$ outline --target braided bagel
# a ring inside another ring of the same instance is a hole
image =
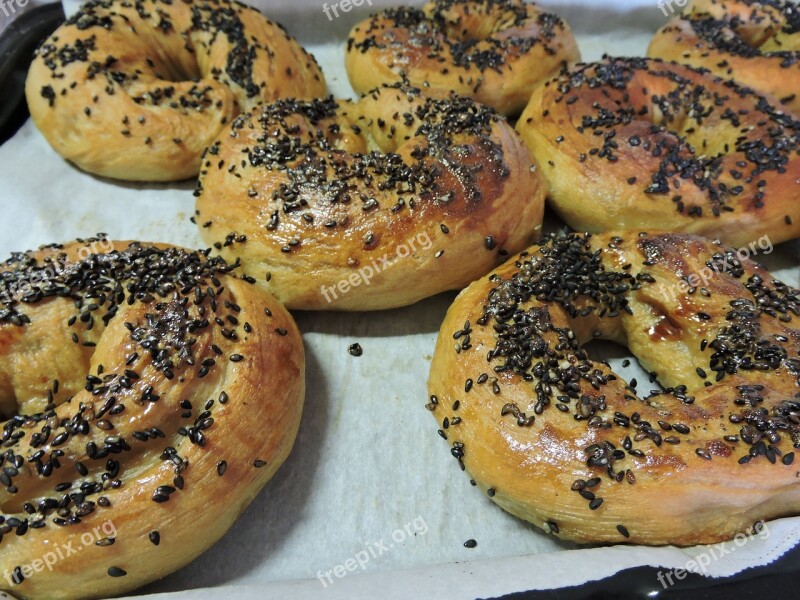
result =
[[[420,95],[419,90],[395,86],[378,89],[357,102],[328,100],[306,102],[284,101],[265,107],[257,114],[240,116],[206,153],[198,187],[196,220],[204,239],[229,260],[236,261],[291,309],[373,310],[407,305],[444,290],[459,289],[497,265],[498,257],[523,249],[542,224],[543,193],[534,164],[511,127],[491,110],[459,96],[437,101]]]
[[[0,411],[3,415],[0,442],[0,588],[22,598],[63,599],[115,596],[160,578],[191,561],[222,536],[289,454],[298,428],[304,393],[304,361],[301,337],[289,314],[268,293],[235,276],[223,260],[177,248],[108,241],[102,238],[15,255],[0,266]]]
[[[770,95],[791,110],[800,113],[800,12],[795,2],[780,0],[763,0],[756,2],[749,0],[695,0],[683,15],[673,19],[658,31],[649,46],[648,55],[708,69],[725,79],[733,78],[738,82]]]
[[[602,62],[578,66],[536,88],[516,128],[541,167],[549,186],[549,202],[574,230],[596,232],[617,229],[659,229],[700,234],[740,247],[768,232],[774,244],[800,236],[800,123],[748,89],[685,66],[648,59],[610,59]]]
[[[250,7],[227,0],[186,0],[178,2],[151,0],[93,0],[54,32],[39,49],[28,73],[26,92],[29,110],[36,125],[57,153],[88,172],[123,180],[170,181],[197,176],[202,150],[211,143],[239,110],[251,110],[259,103],[285,97],[311,98],[325,94],[325,81],[313,57],[281,28]]]
[[[358,93],[365,93],[381,84],[405,81],[430,93],[454,91],[488,105],[505,115],[517,115],[525,105],[535,84],[558,71],[564,64],[580,60],[577,45],[567,24],[555,15],[519,0],[434,0],[420,8],[402,7],[383,11],[355,26],[351,32],[347,43],[346,66],[351,85]]]
[[[800,513],[800,495],[793,449],[800,447],[800,293],[772,278],[763,268],[702,237],[670,233],[642,234],[624,233],[551,235],[464,290],[452,305],[442,326],[431,366],[429,406],[455,456],[479,486],[502,508],[566,540],[691,545],[726,540],[758,521]],[[593,361],[581,346],[595,337],[626,344],[641,363],[665,388],[644,397],[637,394],[635,381],[625,382],[604,363]]]

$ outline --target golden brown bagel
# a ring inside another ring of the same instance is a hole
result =
[[[196,251],[98,239],[14,255],[0,267],[0,402],[3,421],[0,441],[0,588],[22,599],[108,598],[160,578],[190,562],[222,536],[289,454],[298,427],[304,396],[304,360],[302,342],[292,318],[272,296],[238,276],[221,260]]]
[[[800,496],[793,450],[800,446],[800,295],[749,260],[739,261],[736,253],[701,237],[682,234],[621,233],[552,235],[465,289],[450,308],[441,330],[431,366],[429,406],[455,456],[481,489],[504,509],[565,539],[582,542],[695,545],[726,540],[760,520],[800,513]],[[625,344],[666,389],[638,397],[635,382],[622,381],[606,364],[591,360],[581,346],[595,337]]]
[[[51,35],[38,50],[25,83],[28,105],[35,124],[58,153],[88,172],[119,179],[149,181],[171,181],[197,176],[202,150],[211,143],[239,110],[251,110],[259,103],[285,97],[313,98],[325,94],[325,82],[316,61],[285,30],[252,8],[227,0],[137,1],[97,0],[90,2]]]
[[[613,59],[576,67],[537,87],[516,126],[549,183],[549,203],[574,230],[595,232],[622,229],[659,229],[699,234],[740,247],[768,232],[774,244],[800,236],[800,123],[748,89],[685,66],[648,59]]]
[[[718,75],[738,82],[770,95],[794,112],[800,112],[800,12],[795,2],[780,0],[763,0],[756,2],[749,0],[694,0],[682,15],[673,19],[658,31],[649,46],[648,55],[708,69]]]
[[[438,101],[421,96],[419,90],[394,86],[374,91],[357,102],[328,100],[307,102],[282,101],[236,119],[222,137],[206,153],[199,183],[196,220],[204,239],[278,297],[291,309],[371,310],[403,306],[445,290],[460,289],[495,266],[499,258],[524,248],[541,226],[544,194],[529,154],[507,122],[490,109],[460,96]]]
[[[430,94],[455,92],[491,106],[503,115],[517,115],[525,105],[535,84],[556,72],[566,64],[581,59],[578,47],[567,24],[561,19],[521,0],[434,0],[420,8],[404,7],[389,9],[375,15],[354,27],[347,42],[346,67],[351,84],[358,93],[365,93],[381,84],[406,81]]]

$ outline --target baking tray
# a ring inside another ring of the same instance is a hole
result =
[[[29,117],[24,96],[24,82],[34,51],[41,41],[57,28],[64,19],[64,13],[60,3],[42,5],[23,13],[10,24],[0,36],[0,145],[6,142]]]
[[[522,591],[501,597],[509,599],[599,599],[612,598],[629,599],[660,598],[693,600],[697,599],[760,598],[800,598],[800,547],[796,547],[769,565],[745,570],[732,577],[720,578],[709,578],[693,574],[665,589],[658,583],[659,568],[639,567],[623,570],[612,576],[578,586],[539,591]],[[24,80],[35,46],[62,22],[65,16],[59,3],[36,7],[21,15],[0,36],[0,145],[6,142],[25,122],[28,116],[24,98]],[[444,295],[429,301],[437,314],[449,303],[453,295]],[[157,584],[146,587],[143,592],[157,592],[163,589]],[[634,21],[637,17],[635,11],[626,17]],[[298,319],[302,323],[305,319],[300,315]]]

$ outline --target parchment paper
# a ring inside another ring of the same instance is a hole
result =
[[[437,425],[425,409],[427,373],[439,325],[455,293],[429,299],[412,307],[376,313],[295,313],[306,344],[308,393],[303,421],[292,455],[223,540],[189,566],[139,593],[166,593],[171,597],[214,598],[304,598],[401,597],[460,598],[495,595],[527,589],[574,585],[611,574],[623,568],[648,564],[681,569],[690,558],[710,554],[706,547],[687,550],[622,546],[584,549],[557,540],[502,511],[471,486],[436,433]],[[29,121],[0,151],[0,254],[105,231],[113,238],[161,241],[201,248],[201,239],[189,218],[194,211],[193,183],[139,186],[106,180],[83,173],[61,160]],[[607,4],[596,2],[548,2],[575,28],[585,60],[599,59],[603,54],[642,55],[653,30],[666,19],[655,0]],[[281,21],[318,57],[334,95],[352,96],[343,67],[343,42],[350,27],[370,10],[365,0],[362,8],[328,21],[318,0],[257,2],[269,16]],[[708,564],[704,572],[718,577],[770,562],[795,544],[800,534],[800,518],[768,523],[769,536],[757,536]],[[790,285],[798,286],[798,243],[789,243],[760,258]],[[621,374],[647,379],[634,363],[627,370],[619,365],[628,351],[612,345],[592,345],[593,356],[608,359]],[[360,342],[364,355],[357,358],[348,353],[349,344]],[[475,549],[464,548],[463,541],[473,538],[479,543]],[[325,576],[341,564],[346,575]],[[352,573],[346,566],[357,558],[362,560]],[[394,2],[373,0],[373,8]]]

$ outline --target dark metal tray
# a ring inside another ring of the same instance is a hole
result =
[[[12,22],[0,36],[0,144],[4,143],[18,130],[28,117],[28,113],[24,93],[25,78],[35,50],[40,43],[64,21],[65,17],[60,1],[34,8],[22,14]]]

